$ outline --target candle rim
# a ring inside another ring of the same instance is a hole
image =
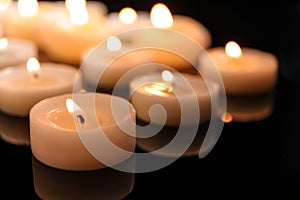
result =
[[[63,130],[68,132],[71,133],[77,132],[78,128],[72,129],[70,129],[59,126],[55,126],[55,122],[54,124],[48,117],[49,112],[53,111],[55,108],[60,107],[64,107],[66,110],[65,105],[65,100],[68,98],[72,98],[73,93],[67,93],[69,94],[64,94],[46,98],[34,105],[30,111],[30,117],[35,121],[34,123],[38,122],[41,123],[50,128],[55,129]],[[87,131],[98,130],[99,128],[102,130],[107,130],[111,129],[115,127],[119,127],[118,124],[121,124],[125,122],[134,116],[135,119],[135,114],[136,112],[132,104],[124,99],[120,97],[111,95],[109,94],[99,93],[86,92],[81,94],[92,95],[90,94],[101,96],[105,98],[109,97],[110,98],[116,98],[129,105],[130,107],[130,112],[128,116],[126,113],[126,117],[123,117],[122,120],[117,123],[112,123],[108,125],[102,126],[100,126],[98,121],[96,128],[83,128],[83,130]],[[32,115],[35,113],[39,113],[41,112],[46,114],[41,117],[37,117],[40,115]],[[55,102],[59,102],[60,106],[54,107],[52,107],[56,105],[53,105],[53,101]],[[113,120],[115,120],[114,117]]]

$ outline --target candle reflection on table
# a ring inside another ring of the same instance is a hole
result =
[[[170,143],[176,135],[179,127],[175,127],[165,126],[155,135],[151,137],[147,138],[138,138],[137,141],[137,146],[143,151],[150,152],[155,155],[159,156],[170,157],[175,157],[182,156],[180,157],[198,156],[202,154],[205,154],[208,149],[209,149],[207,145],[205,148],[201,148],[201,146],[205,137],[206,133],[208,129],[209,123],[201,123],[198,128],[197,134],[189,148],[181,155],[177,155],[180,153],[173,151],[175,152],[169,151],[161,151],[157,152],[156,150],[160,149]],[[139,121],[136,123],[141,126],[146,125],[146,122]],[[187,135],[190,131],[186,131]],[[187,125],[186,130],[189,130]],[[192,131],[193,127],[191,127]]]
[[[234,121],[235,122],[247,122],[264,120],[265,119],[272,115],[273,111],[274,101],[274,97],[273,99],[274,94],[270,93],[265,94],[250,96],[233,96],[227,95],[227,111],[226,115],[223,115],[223,121],[226,122]]]
[[[29,118],[27,117],[21,118],[23,117],[17,117],[5,114],[1,112],[0,113],[0,135],[2,140],[8,143],[15,145],[25,145],[29,146],[30,145],[29,126]]]
[[[87,171],[81,171],[81,172],[61,170],[50,167],[43,164],[36,159],[32,155],[32,167],[34,187],[35,191],[40,198],[45,199],[117,199],[122,199],[128,195],[133,189],[135,180],[135,174],[122,172],[111,168],[107,168],[99,170]]]

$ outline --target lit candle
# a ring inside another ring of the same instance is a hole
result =
[[[2,37],[4,38],[0,38],[0,69],[9,66],[15,65],[22,64],[26,63],[28,58],[33,57],[38,57],[38,47],[32,42],[28,40],[13,38],[8,38]]]
[[[174,68],[180,71],[191,71],[198,61],[199,54],[201,53],[200,49],[207,48],[211,45],[211,36],[207,28],[193,18],[182,15],[172,15],[169,9],[163,4],[159,3],[154,5],[151,11],[150,16],[151,22],[154,28],[147,28],[137,31],[133,37],[133,43],[136,43],[145,47],[153,47],[153,49],[146,50],[155,56],[156,62],[164,64]]]
[[[132,38],[130,33],[124,34],[125,32],[134,30],[138,28],[147,27],[151,25],[150,22],[149,12],[143,11],[135,11],[133,8],[129,7],[125,7],[120,10],[120,12],[112,12],[107,15],[107,26],[109,27],[111,36],[112,35],[117,35],[123,32],[122,37],[123,35],[122,40],[127,40],[125,41],[131,42],[133,38]]]
[[[0,71],[0,109],[5,113],[23,117],[28,115],[32,106],[41,100],[45,98],[61,94],[72,92],[75,79],[78,77],[81,81],[81,75],[75,67],[63,64],[49,63],[40,63],[33,57],[28,59],[27,65],[14,66],[8,67]]]
[[[49,29],[44,30],[43,33],[44,52],[50,59],[57,62],[61,62],[78,66],[80,65],[81,56],[84,50],[93,46],[97,45],[106,39],[108,34],[106,29],[104,25],[104,16],[95,15],[91,15],[90,11],[85,3],[76,4],[77,1],[70,1],[68,14],[69,13],[68,17],[58,18],[54,18],[56,19],[55,23],[49,24]],[[72,3],[74,4],[72,7]]]
[[[72,93],[45,99],[35,105],[30,112],[30,139],[33,156],[46,165],[56,168],[68,170],[91,170],[104,168],[107,166],[92,155],[81,140],[80,135],[81,134],[92,139],[97,135],[102,134],[110,140],[114,145],[111,146],[101,145],[101,152],[107,152],[105,155],[112,165],[119,163],[127,159],[131,155],[135,148],[135,138],[124,132],[119,126],[125,126],[132,131],[130,134],[135,134],[135,123],[131,123],[135,120],[135,113],[134,109],[129,102],[122,98],[106,94],[96,93]],[[116,120],[113,113],[112,100],[120,106],[128,107],[131,113],[124,113],[119,117],[120,121]],[[113,150],[117,146],[130,154],[124,154]],[[91,98],[95,106],[91,105]],[[66,103],[71,103],[71,105],[66,106]],[[67,107],[75,109],[68,110]],[[72,101],[65,101],[70,98]]]
[[[24,118],[7,115],[1,112],[0,113],[0,138],[8,143],[15,145],[25,145],[30,146],[29,124],[29,119],[28,117]]]
[[[278,61],[276,57],[271,53],[258,50],[251,48],[240,48],[238,44],[234,42],[228,42],[225,48],[221,47],[217,47],[209,49],[207,51],[208,56],[204,54],[200,56],[199,61],[199,70],[205,72],[209,75],[210,68],[217,67],[223,79],[224,84],[225,88],[227,94],[234,95],[251,95],[259,93],[263,93],[271,91],[275,87],[277,79]]]
[[[26,39],[35,42],[40,48],[42,41],[41,42],[42,32],[41,34],[42,29],[48,29],[47,27],[50,19],[54,16],[60,14],[60,12],[58,9],[57,4],[47,1],[43,1],[39,2],[36,0],[18,0],[18,2],[13,3],[9,8],[4,14],[3,19],[3,24],[4,32],[7,37],[12,37]]]
[[[130,93],[131,95],[130,100],[135,108],[137,113],[137,118],[143,121],[158,124],[163,124],[164,122],[163,117],[165,112],[160,109],[152,108],[151,107],[156,104],[163,106],[167,115],[166,118],[165,125],[169,126],[190,125],[207,122],[210,118],[211,114],[211,97],[216,98],[219,93],[219,89],[218,85],[212,82],[207,82],[210,85],[209,90],[204,81],[200,76],[187,74],[180,75],[179,73],[174,74],[164,70],[162,73],[154,73],[134,78],[130,83]],[[197,110],[200,111],[200,120],[197,114]],[[150,116],[152,116],[152,122],[151,120]]]
[[[154,69],[149,68],[145,68],[129,72],[132,69],[146,63],[150,63],[154,60],[151,55],[144,54],[144,52],[138,51],[135,48],[135,46],[127,43],[123,43],[119,38],[115,36],[111,36],[103,43],[93,48],[89,49],[83,53],[82,58],[82,63],[81,68],[83,76],[83,80],[87,87],[91,86],[103,90],[108,91],[112,91],[118,82],[121,81],[118,89],[128,89],[129,85],[129,82],[133,77],[149,72]]]

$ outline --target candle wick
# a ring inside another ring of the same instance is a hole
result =
[[[34,73],[33,76],[33,77],[37,79],[39,76],[39,74],[38,73]]]
[[[83,116],[79,114],[78,116],[77,114],[77,117],[79,120],[82,126],[85,122],[85,120]]]

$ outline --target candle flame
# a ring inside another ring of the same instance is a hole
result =
[[[166,82],[169,82],[170,83],[174,81],[174,76],[170,71],[166,70],[164,70],[161,75],[163,80]]]
[[[84,125],[85,121],[85,113],[83,113],[82,109],[71,99],[67,98],[69,99],[66,99],[66,107],[69,113],[73,114],[74,112],[76,115],[76,121],[75,119],[76,124],[80,126],[81,128]]]
[[[170,11],[165,5],[161,3],[156,3],[151,10],[150,15],[152,25],[157,28],[170,28],[173,24],[173,19],[172,15]]]
[[[115,36],[112,36],[108,38],[107,41],[106,46],[107,44],[107,49],[111,51],[118,51],[122,48],[122,44],[119,38]]]
[[[0,51],[2,51],[7,48],[8,44],[8,42],[7,38],[1,38],[0,41]]]
[[[119,18],[122,23],[127,24],[131,24],[135,22],[137,18],[137,12],[133,9],[129,7],[126,7],[122,9],[119,13]]]
[[[89,15],[88,11],[86,7],[86,1],[84,0],[67,0],[69,1],[65,1],[66,6],[69,11],[70,19],[71,23],[75,25],[81,26],[87,24],[89,20]]]
[[[0,0],[0,11],[4,11],[8,9],[12,2],[12,0]]]
[[[66,7],[69,11],[73,9],[77,9],[79,6],[79,8],[83,6],[84,8],[86,5],[86,0],[65,0],[65,5]]]
[[[71,99],[66,99],[66,107],[69,113],[73,113],[77,111],[79,111],[82,109]]]
[[[227,43],[225,47],[225,51],[228,56],[234,58],[238,58],[242,55],[242,51],[240,47],[236,42],[231,41]]]
[[[27,71],[30,72],[38,72],[40,69],[40,65],[39,61],[35,58],[34,57],[30,57],[27,61]]]
[[[36,0],[18,0],[18,10],[19,14],[23,17],[33,17],[37,13],[39,8],[38,1]]]

